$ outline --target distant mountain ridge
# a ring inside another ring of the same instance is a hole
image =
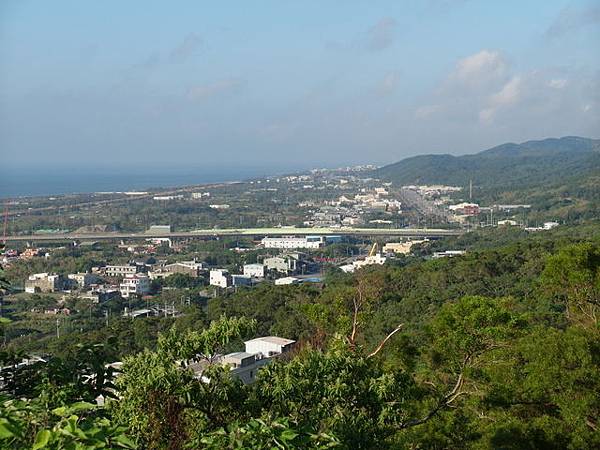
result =
[[[520,144],[506,143],[475,154],[455,156],[449,154],[416,156],[379,168],[373,172],[372,176],[400,184],[448,184],[466,187],[470,180],[482,187],[493,188],[531,186],[556,182],[564,179],[600,173],[600,139],[593,139],[571,136],[566,137],[527,141]]]

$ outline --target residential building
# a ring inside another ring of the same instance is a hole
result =
[[[115,286],[92,286],[92,288],[87,292],[78,296],[83,299],[89,300],[94,303],[102,303],[111,299],[118,297],[120,294],[120,290]]]
[[[245,264],[243,267],[243,272],[245,276],[253,277],[258,278],[264,278],[265,274],[265,268],[264,264]]]
[[[85,288],[94,283],[98,282],[99,278],[95,275],[91,273],[76,273],[74,274],[69,274],[67,278],[77,285],[79,289]]]
[[[25,282],[25,292],[30,293],[44,292],[45,293],[57,291],[62,289],[64,285],[64,281],[61,275],[45,273],[31,274]]]
[[[160,267],[148,273],[149,276],[152,280],[160,278],[164,278],[177,273],[188,275],[194,278],[196,278],[200,276],[201,271],[205,269],[204,263],[193,261],[183,261],[177,262]]]
[[[139,274],[127,274],[120,284],[120,293],[123,298],[128,298],[131,296],[142,296],[148,294],[150,291],[150,279],[147,275],[143,274]]]
[[[246,384],[254,382],[260,369],[271,362],[275,358],[290,351],[293,347],[295,341],[274,336],[267,336],[250,340],[245,342],[245,351],[235,352],[220,356],[218,356],[211,361],[204,360],[197,362],[193,362],[187,366],[192,369],[196,378],[200,379],[206,383],[210,383],[210,378],[203,374],[206,369],[211,363],[229,366],[231,375]]]
[[[228,270],[224,269],[214,269],[210,271],[210,285],[217,286],[222,288],[226,288],[232,285],[232,278]]]
[[[291,350],[295,342],[294,340],[287,339],[275,336],[265,336],[246,341],[245,342],[245,352],[253,354],[259,354],[265,357],[268,357],[285,353]]]
[[[142,271],[141,265],[131,264],[132,263],[125,265],[107,265],[105,268],[105,272],[106,276],[111,277],[123,277],[127,275],[135,274]]]

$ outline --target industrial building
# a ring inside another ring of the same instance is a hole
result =
[[[275,237],[264,237],[261,242],[265,248],[288,249],[318,249],[328,244],[341,242],[341,236],[329,236],[307,235],[309,236],[297,237],[293,236]]]

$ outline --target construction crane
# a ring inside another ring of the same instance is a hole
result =
[[[377,242],[373,243],[373,244],[369,253],[368,256],[371,257],[375,256],[378,252],[378,246]]]

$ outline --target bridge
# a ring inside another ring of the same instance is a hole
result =
[[[453,229],[411,228],[352,228],[348,227],[336,228],[323,227],[314,228],[278,227],[276,228],[249,228],[227,229],[207,229],[190,231],[154,233],[145,232],[135,233],[114,232],[94,233],[53,233],[11,236],[6,236],[6,242],[14,242],[23,241],[27,242],[84,241],[117,240],[132,240],[158,238],[186,238],[235,237],[256,237],[279,236],[333,235],[367,237],[402,237],[425,238],[438,238],[450,236],[457,236],[463,234],[465,230]]]

